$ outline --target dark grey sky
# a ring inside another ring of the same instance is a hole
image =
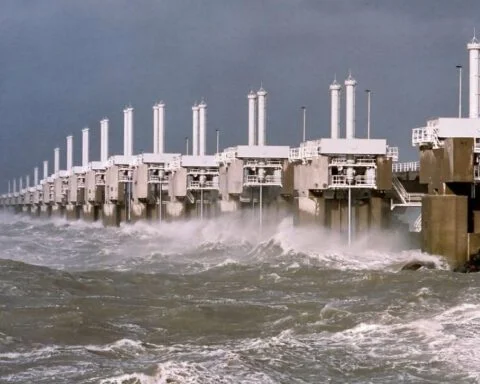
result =
[[[65,165],[65,136],[74,134],[74,162],[79,164],[81,129],[86,126],[91,128],[91,160],[99,159],[99,120],[105,116],[110,118],[110,153],[121,153],[123,140],[123,106],[130,102],[135,108],[134,149],[136,153],[152,150],[152,104],[162,98],[166,103],[166,149],[171,152],[184,151],[184,137],[191,134],[191,104],[204,96],[208,104],[208,150],[213,153],[215,142],[215,129],[221,129],[221,147],[247,143],[247,92],[262,83],[269,93],[267,139],[270,144],[298,145],[301,138],[301,105],[307,105],[307,138],[318,138],[329,134],[329,86],[335,73],[342,82],[350,69],[357,80],[357,136],[366,135],[366,98],[363,89],[372,88],[372,128],[374,136],[387,138],[391,144],[400,146],[402,160],[416,159],[416,150],[410,146],[411,128],[422,125],[428,117],[457,114],[457,78],[455,65],[464,64],[464,113],[467,113],[467,60],[466,43],[472,36],[474,26],[480,27],[480,0],[371,0],[156,0],[77,0],[0,0],[0,181],[33,172],[32,168],[48,158],[52,170],[54,146],[61,146],[61,166]],[[7,189],[4,181],[0,190]]]

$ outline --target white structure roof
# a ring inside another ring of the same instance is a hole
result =
[[[215,159],[215,156],[211,155],[199,156],[186,155],[188,156],[182,156],[181,159],[181,166],[184,167],[218,167],[218,165]]]
[[[119,165],[127,165],[129,166],[133,164],[135,159],[133,156],[115,155],[109,158],[107,162],[108,166]]]
[[[181,155],[182,154],[162,153],[157,154],[153,153],[144,153],[139,155],[138,155],[135,160],[136,165],[137,164],[167,164],[171,162],[176,158],[180,157]]]
[[[427,123],[427,127],[431,127],[435,128],[437,132],[437,136],[440,138],[455,137],[474,137],[472,138],[480,137],[480,119],[460,118],[439,118],[437,119],[431,120]]]
[[[290,147],[286,146],[272,146],[268,145],[262,146],[236,146],[236,157],[241,159],[242,158],[263,158],[288,159]]]
[[[320,140],[319,141],[319,153],[327,155],[386,155],[387,151],[387,141],[384,139],[364,139],[352,138],[348,139],[344,138],[335,139],[325,138]]]
[[[108,162],[95,161],[91,161],[88,166],[88,170],[95,170],[95,171],[99,170],[103,170],[107,168]]]

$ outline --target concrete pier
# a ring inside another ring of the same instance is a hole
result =
[[[218,179],[219,173],[218,165],[214,156],[204,155],[197,155],[195,156],[184,156],[175,158],[170,165],[171,172],[170,181],[168,188],[169,201],[166,205],[166,215],[169,220],[183,218],[206,218],[216,216],[219,194],[219,183]]]
[[[216,158],[219,165],[219,191],[220,199],[218,207],[221,214],[226,214],[240,210],[252,210],[263,216],[258,218],[264,222],[271,221],[277,221],[286,215],[291,209],[291,203],[293,195],[293,166],[288,163],[289,147],[285,146],[252,145],[227,148],[221,153],[217,154]]]
[[[392,213],[391,209],[392,189],[392,159],[387,156],[387,146],[386,141],[381,139],[369,140],[351,138],[353,139],[322,139],[304,143],[298,148],[291,149],[290,160],[294,165],[295,212],[294,217],[297,225],[317,225],[338,233],[347,233],[350,222],[352,236],[372,231],[385,230],[390,228]],[[349,215],[349,194],[350,193],[351,212]]]
[[[468,261],[470,257],[480,251],[480,205],[478,181],[480,181],[478,164],[479,146],[476,134],[480,129],[480,119],[470,119],[441,118],[428,121],[426,127],[413,129],[412,142],[420,148],[420,183],[427,186],[428,194],[422,199],[422,250],[429,253],[445,256],[453,267],[459,267]]]

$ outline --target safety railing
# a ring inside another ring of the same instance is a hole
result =
[[[118,172],[118,181],[121,183],[128,183],[132,182],[133,178],[133,170],[129,167],[119,167]]]
[[[476,181],[480,181],[480,167],[479,165],[475,165],[474,168],[474,180]]]
[[[413,231],[416,232],[421,232],[422,228],[422,215],[420,214],[415,221],[413,225]]]
[[[347,179],[346,176],[342,175],[332,175],[330,179],[330,182],[329,187],[347,187],[350,185],[347,183]]]
[[[231,148],[226,148],[223,152],[215,154],[215,160],[219,165],[222,164],[227,164],[233,161],[236,157],[237,149],[234,147],[229,147]]]
[[[329,165],[330,166],[345,166],[347,163],[347,159],[345,158],[331,158]]]
[[[329,188],[361,188],[376,189],[376,178],[374,177],[362,175],[358,175],[353,178],[349,184],[349,182],[346,175],[331,175],[330,179]]]
[[[188,182],[187,189],[192,190],[218,189],[219,185],[218,181],[208,181],[202,182],[193,180]]]
[[[190,190],[189,191],[187,188],[186,197],[191,204],[193,204],[195,201],[195,197]]]
[[[476,138],[475,140],[474,149],[474,153],[480,153],[480,139]]]
[[[393,162],[397,162],[399,158],[399,151],[398,147],[387,147],[387,154],[386,154],[388,158],[391,158]]]
[[[277,176],[272,175],[268,175],[262,178],[261,178],[257,175],[247,175],[244,179],[244,185],[249,186],[260,185],[281,186],[282,186],[282,178]]]
[[[420,128],[416,128],[412,130],[412,146],[431,146],[437,148],[441,146],[437,134],[438,130],[434,125]]]
[[[98,186],[104,186],[105,184],[105,172],[96,172],[95,175],[95,185]]]
[[[290,148],[289,153],[289,161],[291,162],[298,161],[302,160],[302,157],[300,155],[300,148],[298,147],[296,148]]]
[[[188,168],[187,170],[187,174],[192,175],[197,175],[201,174],[210,175],[217,175],[220,173],[219,172],[218,168]]]
[[[265,160],[267,161],[261,160],[247,160],[244,164],[244,168],[254,168],[258,167],[269,168],[282,168],[282,161],[280,160]]]
[[[85,177],[83,176],[79,177],[77,177],[77,188],[82,189],[80,188],[85,188]]]
[[[357,158],[356,157],[354,166],[376,167],[376,159],[372,158]]]
[[[355,182],[355,185],[360,187],[369,188],[376,188],[376,177],[372,176],[358,175],[354,177]]]
[[[394,204],[394,206],[420,206],[422,199],[424,195],[423,193],[411,193],[407,192],[405,188],[399,179],[395,176],[392,176],[392,184],[395,192],[396,192],[398,199],[402,204]]]
[[[181,166],[181,158],[177,156],[175,156],[172,160],[172,161],[168,163],[166,169],[172,171],[174,171],[180,168]]]
[[[393,173],[412,172],[418,172],[420,168],[420,164],[418,161],[414,162],[392,163],[392,169]]]
[[[303,161],[311,159],[320,156],[320,145],[315,142],[311,142],[296,148],[291,148],[289,152],[289,162],[299,161]]]

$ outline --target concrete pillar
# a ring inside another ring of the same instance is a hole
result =
[[[369,200],[361,200],[356,202],[356,204],[354,208],[355,212],[355,232],[359,235],[364,234],[369,232],[371,220],[370,222],[370,204]]]
[[[119,226],[121,221],[121,208],[119,205],[111,203],[105,203],[103,206],[102,219],[104,226]]]
[[[390,218],[391,212],[390,207],[389,200],[381,197],[372,196],[370,200],[370,229],[373,230],[379,230],[377,231],[388,229],[390,225]]]

